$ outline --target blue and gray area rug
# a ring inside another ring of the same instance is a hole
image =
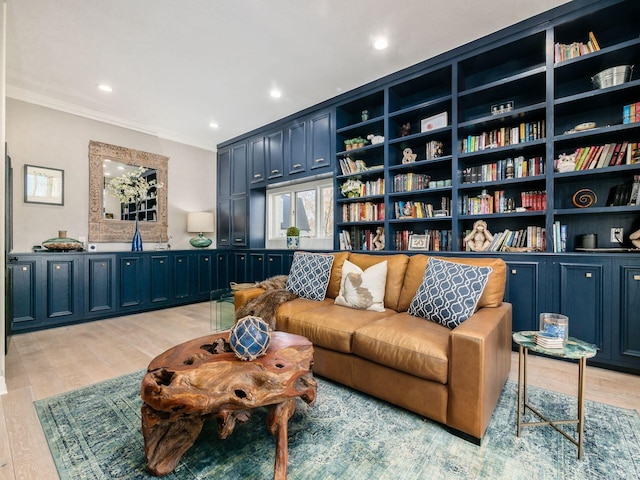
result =
[[[623,479],[640,478],[640,420],[637,412],[586,401],[584,457],[578,461],[576,447],[548,426],[525,429],[520,439],[516,435],[516,387],[511,381],[506,384],[481,448],[452,435],[440,425],[368,396],[319,378],[316,406],[310,407],[299,400],[297,411],[289,422],[289,479],[331,479],[368,480],[395,479]],[[139,386],[144,372],[137,372],[91,386],[34,402],[61,479],[141,479],[156,478],[146,473],[143,441],[140,426],[140,407]],[[239,425],[227,440],[219,440],[214,422],[207,422],[196,444],[186,453],[178,467],[167,479],[271,479],[273,474],[275,440],[266,429],[266,410],[257,410],[248,423]],[[575,398],[530,387],[530,401],[556,417],[576,416]]]

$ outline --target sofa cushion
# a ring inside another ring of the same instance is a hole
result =
[[[449,342],[450,330],[436,323],[428,322],[404,312],[378,320],[361,327],[354,333],[353,344],[353,350],[354,354],[372,361],[418,377],[446,384],[448,376],[448,370]]]
[[[357,309],[377,311],[380,312],[384,311],[384,299],[387,271],[387,261],[381,262],[370,267],[364,271],[356,265],[347,260],[343,264],[340,293],[335,300],[335,304]]]
[[[290,316],[287,321],[287,332],[304,336],[315,345],[344,353],[351,353],[352,338],[353,334],[358,328],[387,316],[396,314],[391,310],[385,310],[384,312],[364,311],[355,312],[351,309],[336,305],[327,305],[312,309],[299,312]]]
[[[477,266],[488,266],[492,268],[492,272],[490,276],[484,291],[478,303],[477,308],[488,307],[496,307],[501,305],[504,295],[506,280],[506,264],[502,259],[498,258],[481,257],[477,258],[469,257],[432,257],[422,254],[418,254],[410,257],[406,272],[400,297],[398,304],[397,311],[407,311],[412,300],[417,290],[423,279],[427,264],[430,258],[435,258],[461,264]]]
[[[331,275],[329,283],[327,290],[326,297],[334,299],[338,296],[340,288],[342,274],[342,270],[344,261],[348,258],[349,254],[348,250],[343,252],[336,252],[331,254],[334,258],[331,270]]]
[[[478,267],[465,265],[432,258],[427,265],[422,283],[418,288],[416,294],[409,307],[408,313],[420,317],[426,318],[452,329],[458,326],[473,314],[487,283],[488,277],[492,270],[491,267]]]
[[[387,255],[373,255],[369,254],[349,253],[348,260],[364,270],[376,264],[386,260],[387,262],[387,277],[385,289],[384,306],[397,311],[398,302],[404,279],[406,269],[409,261],[409,257],[403,254]]]
[[[333,255],[320,254],[300,252],[295,252],[288,279],[287,278],[286,289],[302,298],[321,301],[325,298],[331,274],[331,269],[334,259]]]
[[[326,298],[322,301],[311,300],[302,298],[297,298],[280,305],[276,314],[276,329],[282,331],[288,331],[288,318],[301,312],[333,304],[333,299]]]

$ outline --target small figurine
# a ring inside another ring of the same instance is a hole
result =
[[[576,155],[574,153],[569,155],[565,154],[560,154],[557,162],[556,171],[561,173],[574,171],[576,166],[575,159]]]
[[[402,163],[405,164],[415,162],[417,157],[417,154],[413,154],[412,149],[410,148],[405,148],[403,151],[403,156]]]
[[[380,135],[369,134],[368,136],[367,134],[367,138],[370,142],[373,145],[384,142],[384,136]]]
[[[400,137],[408,136],[410,133],[411,128],[411,124],[410,123],[406,123],[401,126]]]
[[[376,233],[374,237],[372,242],[373,246],[373,250],[378,251],[384,250],[385,244],[384,231],[383,227],[377,227],[376,229]]]
[[[493,239],[493,235],[487,230],[487,223],[483,220],[477,220],[473,225],[473,229],[464,239],[464,240],[471,251],[475,251],[479,252],[487,250]]]

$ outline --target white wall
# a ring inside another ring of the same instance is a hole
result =
[[[154,136],[9,98],[6,102],[6,138],[14,172],[14,252],[22,253],[31,251],[32,247],[52,237],[56,237],[59,230],[66,230],[70,238],[88,237],[88,192],[89,170],[88,153],[89,141],[93,140],[162,155],[169,156],[168,181],[168,234],[173,237],[170,242],[172,249],[191,249],[188,241],[193,235],[186,232],[186,213],[193,211],[215,211],[215,185],[216,157],[214,152],[162,139]],[[24,164],[64,169],[64,206],[59,206],[24,203]],[[97,244],[100,251],[125,251],[130,249],[130,243]],[[147,239],[143,238],[145,250],[151,250],[158,239]]]

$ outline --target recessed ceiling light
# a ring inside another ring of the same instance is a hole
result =
[[[282,96],[282,92],[278,89],[277,88],[273,88],[270,92],[271,97],[275,98],[279,98]]]
[[[217,129],[219,128],[219,124],[215,122],[211,122],[209,125],[210,128]]]
[[[108,92],[108,93],[112,92],[112,87],[106,84],[99,84],[98,87],[98,89],[104,92]]]
[[[383,50],[387,48],[388,46],[388,41],[386,38],[382,37],[378,37],[374,42],[374,48],[378,50]]]

